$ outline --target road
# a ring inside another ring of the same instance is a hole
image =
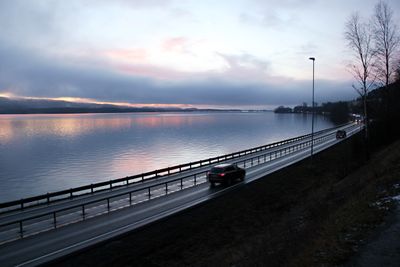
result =
[[[205,178],[205,173],[210,167],[206,167],[183,173],[172,175],[143,183],[110,190],[69,200],[62,201],[46,206],[40,206],[21,212],[15,212],[0,217],[0,224],[37,216],[41,217],[29,220],[29,224],[24,229],[25,233],[24,238],[20,239],[19,228],[14,225],[5,226],[0,234],[4,241],[0,248],[0,266],[34,266],[119,235],[137,228],[221,195],[231,192],[257,179],[264,177],[268,174],[308,157],[310,153],[309,145],[303,146],[310,140],[302,140],[295,144],[290,144],[231,160],[246,168],[247,175],[245,181],[228,187],[217,186],[211,189]],[[319,152],[341,141],[336,139],[334,130],[321,136],[315,136],[314,152]],[[345,127],[349,137],[360,130],[359,125],[353,124]],[[65,214],[58,212],[55,228],[52,212],[61,210],[66,209]],[[112,197],[112,201],[101,201]],[[83,211],[80,205],[86,206]]]

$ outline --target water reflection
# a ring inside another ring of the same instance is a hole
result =
[[[38,115],[0,115],[0,202],[28,196],[131,175],[143,172],[220,155],[311,132],[311,116],[292,114],[277,114],[265,112],[263,113],[156,113],[100,114]],[[316,121],[316,130],[331,127],[332,123],[319,116]]]
[[[116,130],[127,129],[135,127],[146,128],[183,127],[181,126],[189,127],[194,124],[200,124],[209,122],[214,118],[207,116],[203,116],[199,114],[192,116],[185,114],[167,114],[141,113],[140,115],[134,114],[72,114],[50,115],[0,115],[0,143],[12,142],[22,137],[20,135],[31,136],[58,136],[72,138],[81,135],[88,134],[99,131],[106,131],[111,132]]]

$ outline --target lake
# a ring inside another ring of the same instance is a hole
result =
[[[311,115],[295,114],[276,114],[272,112],[184,112],[180,113],[138,113],[92,114],[18,115],[0,115],[0,203],[21,198],[127,176],[162,168],[225,154],[309,133],[311,132]],[[315,127],[316,131],[334,126],[326,117],[316,116]]]

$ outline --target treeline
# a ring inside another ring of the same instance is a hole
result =
[[[345,123],[351,119],[350,114],[356,109],[352,107],[355,105],[353,102],[340,101],[338,102],[330,102],[324,103],[319,106],[314,106],[314,110],[315,114],[323,115],[327,116],[336,124]],[[275,113],[295,113],[308,114],[312,114],[313,110],[313,106],[308,106],[305,102],[303,105],[296,106],[293,108],[281,106],[274,110]]]
[[[400,80],[398,76],[396,81],[388,85],[372,91],[368,95],[367,100],[370,122],[370,141],[372,145],[382,144],[388,144],[396,140],[400,139]]]

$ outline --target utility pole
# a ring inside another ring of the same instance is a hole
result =
[[[313,74],[312,91],[312,121],[311,138],[311,163],[313,158],[314,138],[314,122],[315,112],[314,89],[314,85],[315,63],[315,58],[313,57],[308,58],[313,61]]]

